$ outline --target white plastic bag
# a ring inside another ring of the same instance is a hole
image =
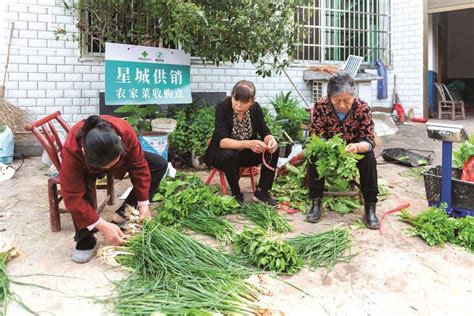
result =
[[[301,144],[294,144],[292,147],[291,153],[289,154],[287,158],[279,158],[278,160],[277,167],[280,168],[282,167],[289,161],[294,157],[300,153],[303,149]]]
[[[0,163],[0,182],[8,180],[12,178],[15,172],[15,169],[2,163]]]
[[[14,149],[14,139],[12,130],[7,126],[2,127],[4,128],[0,127],[0,162],[5,164],[9,164],[13,161]]]

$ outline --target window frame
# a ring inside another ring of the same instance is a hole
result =
[[[301,6],[299,11],[295,13],[295,19],[304,22],[301,27],[305,30],[319,30],[312,38],[319,37],[310,44],[310,38],[305,34],[306,38],[301,40],[301,45],[297,50],[291,66],[305,66],[327,64],[338,66],[344,64],[349,54],[363,56],[364,60],[361,66],[363,68],[373,68],[374,62],[378,59],[382,59],[390,68],[393,62],[392,41],[392,35],[391,28],[392,24],[391,7],[390,1],[386,0],[367,0],[343,1],[343,9],[334,7],[335,0],[309,0],[307,5]],[[367,43],[371,40],[370,33],[378,33],[378,37],[384,38],[384,40],[377,39],[378,42],[383,42],[374,48],[371,43],[367,46],[346,46],[347,35],[354,31],[364,36],[363,41]],[[338,36],[344,36],[344,40],[339,42],[338,45],[327,44],[326,38],[328,30],[338,31]],[[326,58],[327,49],[332,47],[335,50],[346,50],[345,57],[341,57],[337,60]],[[328,25],[328,15],[332,12],[331,18],[338,12],[342,15],[342,27],[337,27],[333,25]],[[353,11],[345,9],[346,3],[357,3],[362,9],[373,8],[371,12],[363,11]],[[361,29],[360,22],[362,17],[364,18],[363,23],[368,24],[377,20],[377,29],[372,31]],[[312,10],[318,14],[317,18],[310,17],[306,11]],[[310,54],[310,48],[305,56],[305,47],[313,47],[314,52]],[[351,16],[356,16],[359,24],[356,29],[355,19],[351,20]],[[371,58],[370,56],[374,50],[378,52],[378,56]],[[380,8],[376,11],[374,2]],[[313,58],[309,55],[318,56],[318,59]],[[328,5],[332,4],[332,8],[328,10]],[[345,13],[349,18],[344,17]],[[355,23],[352,27],[350,23]],[[361,54],[364,50],[367,52]]]

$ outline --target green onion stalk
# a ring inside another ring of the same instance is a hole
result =
[[[176,315],[205,315],[214,313],[251,315],[257,308],[256,302],[260,295],[260,289],[245,280],[255,271],[245,266],[238,258],[226,253],[222,253],[187,236],[173,228],[160,225],[155,219],[144,222],[143,231],[128,241],[124,250],[117,260],[126,268],[133,271],[129,278],[118,283],[118,294],[111,301],[114,305],[114,312],[123,315],[148,315],[152,313],[160,313]]]
[[[246,217],[256,224],[263,228],[267,230],[271,230],[282,233],[286,232],[290,232],[294,230],[294,229],[282,215],[278,213],[276,209],[272,207],[262,203],[250,203],[242,206],[240,212]]]
[[[295,248],[297,253],[302,257],[310,268],[326,267],[327,271],[331,271],[338,262],[347,262],[355,255],[345,255],[346,251],[351,248],[351,236],[348,228],[336,227],[329,231],[321,233],[305,234],[289,239],[288,242]]]

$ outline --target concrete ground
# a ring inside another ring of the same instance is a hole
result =
[[[305,291],[309,296],[279,281],[267,280],[272,295],[264,299],[265,304],[288,315],[471,315],[474,308],[474,256],[462,249],[449,245],[443,247],[429,247],[421,239],[408,237],[405,231],[408,227],[394,216],[387,216],[384,233],[362,229],[353,230],[353,253],[360,253],[348,263],[339,263],[328,275],[325,270],[309,271],[305,269],[294,276],[282,278]],[[12,290],[21,297],[26,305],[42,315],[110,315],[109,307],[94,300],[109,297],[113,292],[113,281],[124,277],[125,273],[109,267],[97,260],[80,266],[69,259],[74,247],[73,237],[74,229],[69,215],[62,215],[62,231],[57,233],[50,232],[47,193],[47,169],[38,158],[29,158],[11,180],[0,184],[0,234],[1,239],[14,237],[15,243],[24,255],[8,263],[8,273],[18,281],[37,284],[51,289],[12,284]],[[379,157],[379,177],[389,185],[390,195],[378,203],[378,215],[406,202],[411,204],[410,210],[416,213],[426,208],[426,204],[423,180],[402,174],[408,168],[386,163]],[[380,153],[382,148],[398,147],[434,150],[434,166],[440,162],[441,143],[427,139],[424,124],[414,124],[410,126],[401,125],[396,135],[383,137],[375,152]],[[361,212],[343,216],[330,212],[317,224],[304,223],[302,214],[288,215],[297,231],[287,236],[305,232],[324,231],[339,223],[346,225],[352,223],[361,216]],[[22,315],[27,313],[13,302],[9,307],[9,315]],[[459,123],[464,124],[470,134],[474,133],[474,118]],[[117,183],[117,192],[121,193],[129,184],[128,179]],[[250,191],[249,181],[245,179],[241,183],[245,190]],[[109,217],[114,208],[109,206],[104,213],[105,218]],[[198,172],[203,178],[207,172]]]

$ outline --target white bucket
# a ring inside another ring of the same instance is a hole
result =
[[[152,131],[163,132],[168,134],[172,133],[175,129],[177,124],[176,120],[168,118],[156,118],[158,119],[153,119],[151,122]]]

